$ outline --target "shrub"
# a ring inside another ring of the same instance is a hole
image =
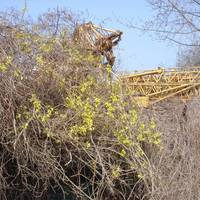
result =
[[[0,145],[1,150],[0,191],[1,199],[104,199],[108,198],[117,199],[139,199],[147,197],[151,191],[152,168],[144,148],[147,144],[157,148],[161,145],[160,136],[156,129],[156,125],[153,120],[150,125],[140,120],[136,106],[132,102],[129,93],[125,94],[121,90],[120,82],[111,80],[109,65],[107,69],[100,61],[100,58],[74,44],[71,38],[72,28],[64,29],[56,26],[56,34],[50,34],[55,31],[49,31],[50,22],[54,24],[51,20],[47,18],[41,23],[29,25],[19,23],[14,26],[9,20],[4,19],[0,25],[2,31],[0,37],[0,126],[1,130]],[[62,11],[60,19],[65,19],[66,12]],[[54,12],[43,16],[54,16]],[[68,16],[67,20],[72,19]]]

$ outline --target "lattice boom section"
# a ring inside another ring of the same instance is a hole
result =
[[[106,60],[106,64],[108,64],[112,67],[113,66],[115,61],[115,57],[113,53],[113,49],[118,43],[121,39],[122,33],[121,31],[106,29],[95,25],[90,22],[88,22],[77,26],[73,34],[73,41],[89,51],[91,51],[94,55],[99,56],[101,55]]]
[[[160,68],[153,70],[145,71],[141,73],[137,73],[121,77],[124,86],[130,89],[133,96],[137,101],[139,105],[146,106],[156,103],[163,100],[177,96],[181,97],[183,100],[190,98],[195,95],[200,95],[200,67],[194,67],[192,68],[183,68],[185,69],[180,68],[166,69]]]
[[[112,38],[111,42],[112,42],[122,36],[122,32],[115,30],[108,29],[98,26],[95,25],[90,22],[87,23],[83,24],[77,26],[73,34],[74,41],[82,44],[87,49],[93,50],[97,50],[98,48],[98,44],[97,46],[98,41],[102,39],[107,40],[111,37]]]

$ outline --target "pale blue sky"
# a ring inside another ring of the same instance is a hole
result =
[[[149,34],[144,34],[135,30],[128,28],[120,23],[119,24],[118,18],[122,21],[131,20],[138,23],[147,19],[153,14],[148,4],[143,0],[27,0],[28,10],[28,14],[35,18],[41,13],[53,8],[65,8],[70,9],[75,12],[89,13],[90,16],[96,24],[100,23],[104,20],[106,27],[116,29],[122,30],[124,34],[123,35],[122,40],[116,53],[120,61],[119,70],[126,70],[130,71],[139,70],[150,69],[155,68],[161,65],[167,67],[173,67],[176,63],[177,47],[169,43],[157,40],[155,35],[152,39]],[[11,7],[18,9],[22,9],[24,5],[24,0],[0,0],[0,10],[3,11]]]

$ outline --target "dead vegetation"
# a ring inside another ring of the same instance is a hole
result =
[[[189,199],[190,200],[199,199],[200,196],[199,191],[199,179],[200,181],[199,172],[199,164],[200,160],[199,151],[200,144],[199,133],[200,128],[199,125],[199,106],[200,106],[198,97],[194,99],[185,103],[177,100],[175,101],[164,102],[159,105],[154,106],[153,110],[148,110],[148,112],[144,112],[145,117],[146,118],[142,120],[147,120],[148,116],[150,117],[154,116],[159,130],[162,136],[162,140],[164,145],[162,151],[153,153],[150,159],[155,172],[154,187],[151,199],[161,200],[177,200],[175,199],[185,200]]]

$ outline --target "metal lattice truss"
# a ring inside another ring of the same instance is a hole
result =
[[[81,44],[85,49],[90,50],[95,54],[98,55],[103,55],[106,59],[107,63],[111,65],[112,67],[114,64],[115,58],[113,52],[113,47],[116,46],[121,39],[122,32],[108,29],[97,26],[90,22],[80,25],[78,25],[75,30],[73,36],[74,41],[79,44]]]
[[[187,100],[193,96],[196,96],[200,94],[200,67],[195,67],[191,68],[179,69],[181,68],[167,69],[159,68],[156,70],[151,70],[133,74],[132,75],[122,76],[122,81],[124,86],[129,88],[133,96],[139,105],[146,107],[148,106],[167,99],[171,99],[178,96],[183,100]]]

